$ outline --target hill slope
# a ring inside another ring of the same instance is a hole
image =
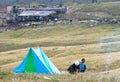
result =
[[[114,25],[99,25],[91,27],[86,25],[62,25],[48,26],[40,28],[29,28],[21,29],[16,31],[12,31],[1,33],[0,34],[0,51],[1,49],[0,56],[0,71],[1,69],[0,75],[3,80],[0,79],[0,81],[10,82],[11,79],[17,81],[30,81],[37,81],[35,80],[42,82],[53,82],[57,80],[60,82],[74,81],[79,82],[80,80],[85,81],[95,82],[99,80],[100,81],[106,81],[113,82],[113,77],[115,82],[119,82],[118,75],[120,72],[120,56],[119,58],[120,51],[119,53],[120,46],[119,48],[120,43],[120,39],[119,37],[120,35],[119,30],[120,32],[119,25],[112,24]],[[60,75],[43,75],[25,74],[21,75],[13,74],[9,75],[9,72],[18,65],[22,61],[26,54],[30,46],[35,48],[39,46],[40,45],[46,54],[62,73],[64,70],[66,74],[66,70],[70,64],[72,64],[74,61],[79,60],[80,61],[82,57],[86,58],[87,70],[85,74],[81,74],[81,73],[75,76],[73,75],[64,74]],[[50,78],[51,80],[46,79],[42,76],[46,76]],[[114,76],[110,76],[113,75],[114,73]]]
[[[89,27],[85,25],[56,25],[54,26],[50,26],[42,28],[31,28],[27,29],[27,28],[16,31],[12,31],[8,32],[0,33],[0,45],[2,46],[0,49],[0,51],[4,51],[18,49],[33,47],[41,46],[42,47],[48,47],[44,49],[50,48],[50,50],[46,51],[49,56],[49,57],[58,58],[56,59],[60,61],[59,62],[65,59],[70,61],[67,62],[70,63],[74,61],[76,59],[78,59],[85,56],[85,57],[89,58],[93,57],[93,60],[89,59],[87,60],[91,61],[95,60],[97,62],[95,58],[94,60],[94,56],[96,58],[98,57],[99,59],[99,55],[98,54],[107,54],[109,51],[109,50],[106,50],[112,45],[114,48],[110,48],[110,50],[110,52],[119,52],[119,46],[114,46],[117,44],[113,43],[111,44],[112,41],[118,41],[119,43],[119,39],[116,37],[119,37],[119,34],[116,35],[115,38],[109,39],[109,38],[104,40],[105,35],[107,37],[112,31],[114,32],[118,27],[119,29],[119,25],[98,25],[94,27]],[[90,70],[99,71],[106,71],[100,67],[99,69],[95,69],[97,68],[93,66],[94,67],[90,67],[89,72]],[[58,67],[61,69],[66,69],[64,68],[60,68],[61,66],[62,65],[58,63]],[[110,40],[110,45],[107,45],[106,46],[106,41],[108,44]],[[10,62],[12,62],[16,61],[16,60],[10,60]],[[88,65],[94,64],[88,62]],[[103,45],[101,45],[101,43],[104,44],[105,42],[105,46]],[[102,63],[104,67],[104,62],[102,62]],[[58,62],[56,60],[52,60],[54,61]],[[18,59],[17,60],[22,60],[20,59],[22,58]],[[104,56],[108,56],[106,55],[103,56],[104,59]],[[115,66],[115,68],[119,68],[117,67]],[[99,66],[98,64],[95,65]],[[25,55],[25,54],[26,53],[22,54]],[[117,60],[117,59],[118,58],[114,59]],[[114,36],[109,36],[112,37]],[[116,56],[118,55],[117,53]],[[72,61],[71,59],[72,56]],[[3,64],[5,63],[0,63]],[[112,69],[114,68],[109,68]],[[103,41],[102,39],[103,37]],[[1,60],[2,62],[2,59]]]

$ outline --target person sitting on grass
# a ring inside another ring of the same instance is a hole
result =
[[[80,64],[79,63],[79,68],[80,72],[85,72],[86,70],[85,58],[82,58]]]
[[[74,62],[72,65],[71,64],[67,70],[70,74],[74,74],[78,72],[79,72],[79,61]]]

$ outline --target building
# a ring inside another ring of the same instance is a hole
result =
[[[50,20],[53,20],[57,17],[56,12],[52,11],[23,11],[21,14],[20,13],[16,19],[18,22],[24,22],[37,21],[46,21],[46,22]]]
[[[7,18],[8,18],[8,23],[14,23],[14,25],[17,24],[18,25],[20,23],[26,23],[24,24],[29,23],[31,24],[31,21],[34,25],[39,23],[34,23],[36,22],[41,22],[38,24],[42,23],[40,24],[50,22],[52,22],[50,21],[54,22],[58,21],[60,19],[61,15],[66,13],[66,11],[67,11],[65,7],[55,7],[57,8],[43,7],[44,8],[40,7],[39,8],[37,7],[30,7],[32,8],[26,7],[19,7],[13,6],[13,10],[12,11]]]

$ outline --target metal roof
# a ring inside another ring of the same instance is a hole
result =
[[[55,13],[55,11],[23,11],[22,13],[17,16],[47,16],[51,14]]]

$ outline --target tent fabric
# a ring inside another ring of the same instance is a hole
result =
[[[32,51],[29,52],[31,53],[29,53],[27,61],[25,67],[24,72],[36,72],[36,70],[33,57],[32,56]]]
[[[43,59],[44,65],[46,65],[46,66],[49,71],[49,72],[54,73],[59,73],[59,71],[55,66],[49,59],[45,54],[41,48],[38,48],[36,51],[36,53],[39,53],[37,54],[39,58],[40,56],[42,61]]]
[[[40,48],[36,49],[36,50],[32,48],[30,48],[26,56],[23,60],[21,64],[19,65],[14,69],[13,68],[13,72],[18,73],[31,73],[46,74],[60,74],[60,72],[56,67],[45,54],[43,50]]]

